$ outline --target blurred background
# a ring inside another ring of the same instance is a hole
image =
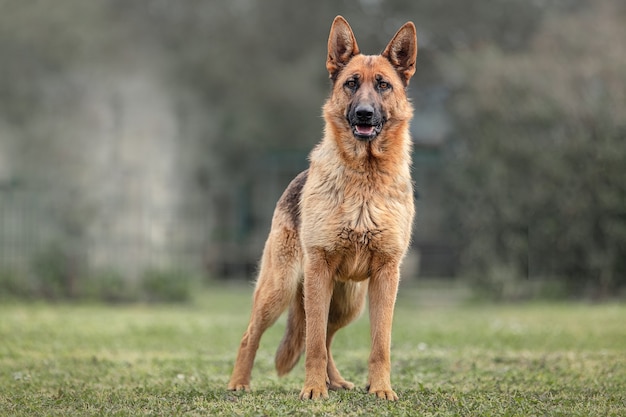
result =
[[[284,0],[147,1],[105,0],[0,0],[0,298],[135,300],[185,300],[196,286],[223,280],[253,280],[275,203],[290,180],[307,166],[307,154],[322,135],[321,106],[331,87],[325,69],[326,43],[332,18],[339,13],[348,19],[364,53],[379,53],[404,21],[415,21],[420,45],[416,74],[408,90],[416,109],[412,128],[417,211],[413,243],[404,268],[404,282],[427,279],[464,283],[489,298],[509,300],[543,297],[625,298],[626,292],[626,4],[621,0],[428,0],[381,0],[296,2]]]

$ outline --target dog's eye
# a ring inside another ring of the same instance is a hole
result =
[[[357,81],[353,79],[350,79],[346,81],[345,86],[346,87],[351,90],[355,90],[356,89],[358,85]]]
[[[391,87],[389,83],[385,81],[380,81],[378,84],[379,91],[380,90],[386,90],[390,88]]]

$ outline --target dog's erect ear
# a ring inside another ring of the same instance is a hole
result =
[[[339,72],[349,61],[353,56],[358,55],[360,51],[352,30],[347,21],[341,16],[337,16],[334,20],[332,24],[328,41],[328,55],[326,65],[330,78],[334,81]]]
[[[415,65],[418,47],[417,41],[416,28],[412,22],[406,22],[398,31],[381,54],[391,62],[403,81],[405,86],[408,86],[410,79],[415,72]]]

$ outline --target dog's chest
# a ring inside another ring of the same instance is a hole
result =
[[[381,227],[384,222],[384,218],[392,216],[387,205],[385,196],[378,194],[369,192],[357,193],[346,194],[338,207],[329,207],[329,213],[330,217],[336,217],[338,222],[335,226],[337,230],[337,237],[345,246],[359,246],[365,248],[369,247],[374,244],[383,237]]]
[[[347,175],[318,177],[316,172],[312,171],[303,190],[301,202],[301,241],[305,253],[311,250],[323,250],[328,258],[328,262],[336,265],[335,279],[357,281],[370,277],[377,259],[386,259],[398,263],[403,256],[409,243],[413,212],[413,196],[410,178],[396,177],[391,181],[362,181],[351,180]]]
[[[406,184],[395,183],[390,186],[381,186],[377,184],[351,184],[347,188],[345,183],[334,184],[330,182],[319,181],[316,187],[305,191],[302,202],[302,217],[304,223],[302,233],[305,246],[314,246],[360,253],[369,250],[385,250],[404,245],[408,239],[407,229],[410,229],[413,213],[412,188],[409,180]]]
[[[413,202],[413,196],[411,180],[400,176],[394,177],[370,174],[365,178],[359,177],[350,181],[351,186],[342,188],[338,193],[341,197],[337,207],[329,207],[331,211],[335,209],[344,224],[342,226],[357,232],[370,232],[375,233],[390,228],[394,228],[398,222],[403,222],[408,217],[412,216],[410,208]]]

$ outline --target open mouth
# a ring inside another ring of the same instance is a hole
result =
[[[365,124],[356,124],[352,125],[353,135],[358,139],[364,141],[370,141],[374,139],[378,135],[382,129],[382,123],[377,125]]]

